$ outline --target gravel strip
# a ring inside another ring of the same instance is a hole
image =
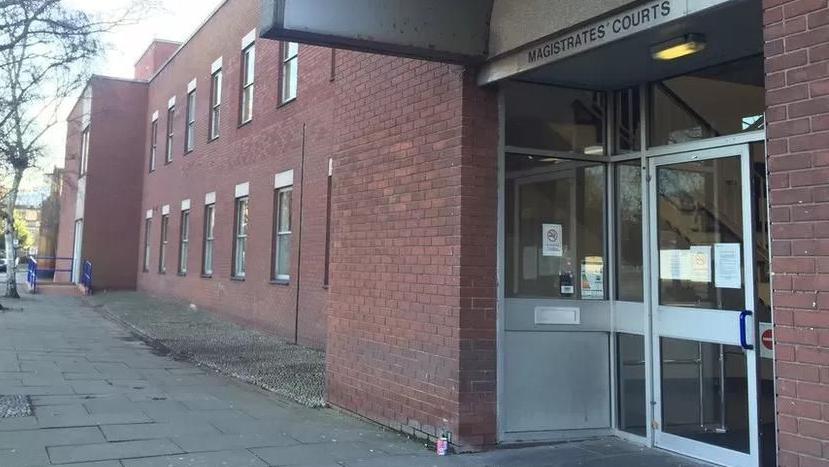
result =
[[[0,395],[0,418],[26,417],[32,415],[32,409],[29,397],[22,395],[8,395],[6,396]]]
[[[153,297],[137,292],[111,292],[97,294],[87,299],[92,305],[129,327],[156,348],[161,347],[179,358],[184,358],[276,393],[310,407],[320,407],[325,405],[324,370],[325,362],[324,352],[291,344],[274,336],[252,329],[245,328],[205,311],[192,308],[186,303]]]

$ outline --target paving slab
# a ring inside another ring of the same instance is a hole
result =
[[[142,342],[120,324],[106,318],[87,303],[75,297],[26,296],[20,302],[25,312],[0,314],[0,387],[31,398],[34,415],[0,420],[0,467],[41,467],[59,465],[78,467],[239,467],[283,466],[330,467],[554,466],[599,465],[684,466],[701,465],[660,451],[645,449],[617,440],[603,440],[524,449],[512,449],[469,455],[438,457],[422,443],[330,409],[311,408],[192,363],[177,360]],[[254,349],[251,359],[265,355]]]

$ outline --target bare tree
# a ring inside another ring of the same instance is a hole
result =
[[[127,10],[107,19],[98,18],[67,6],[63,0],[0,0],[0,102],[0,175],[4,174],[7,186],[3,187],[3,208],[0,216],[5,222],[7,270],[6,298],[19,298],[16,280],[17,264],[15,246],[16,232],[12,221],[21,182],[27,170],[33,167],[45,152],[44,136],[58,121],[58,113],[62,102],[82,89],[90,76],[91,61],[102,52],[101,34],[126,23],[133,22],[149,5],[145,2],[133,2]]]

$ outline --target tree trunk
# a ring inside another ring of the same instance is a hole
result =
[[[7,277],[6,292],[5,297],[10,298],[19,299],[20,297],[17,286],[17,250],[15,243],[17,237],[14,222],[14,214],[19,187],[23,176],[23,170],[15,169],[13,183],[7,198],[6,207],[6,226],[5,235],[6,247]]]

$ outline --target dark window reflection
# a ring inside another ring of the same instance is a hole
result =
[[[646,410],[645,355],[644,336],[620,333],[617,336],[617,370],[618,374],[617,383],[618,426],[620,430],[641,436],[646,436]]]
[[[650,145],[655,146],[666,145],[762,129],[764,125],[765,95],[764,81],[765,77],[762,58],[758,56],[714,67],[652,84],[650,95]]]

